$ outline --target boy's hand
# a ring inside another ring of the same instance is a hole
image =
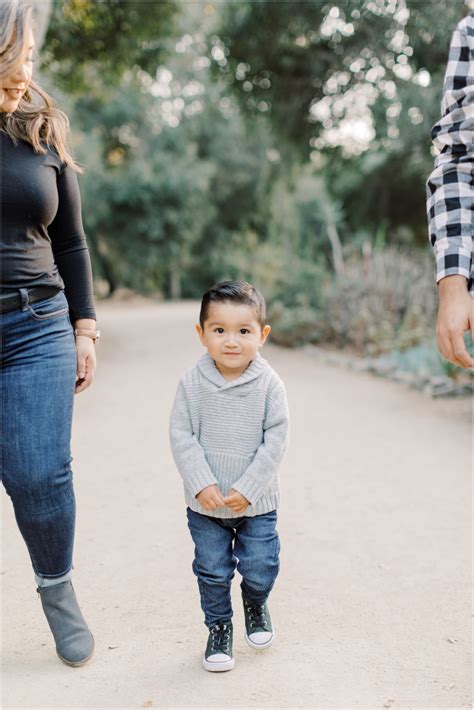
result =
[[[221,507],[225,507],[225,503],[221,493],[217,485],[213,484],[204,488],[197,494],[196,498],[201,505],[207,510],[214,510]]]
[[[229,507],[232,511],[236,513],[240,513],[244,512],[246,508],[251,504],[244,496],[233,489],[231,489],[229,495],[224,498],[224,504]]]

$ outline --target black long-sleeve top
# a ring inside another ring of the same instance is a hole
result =
[[[82,223],[80,194],[76,174],[73,169],[66,165],[51,148],[46,154],[37,154],[29,143],[19,140],[15,145],[8,135],[0,130],[1,146],[1,216],[2,226],[0,243],[1,253],[1,289],[5,291],[44,285],[55,286],[64,289],[73,322],[80,318],[95,318],[92,277],[90,258]]]

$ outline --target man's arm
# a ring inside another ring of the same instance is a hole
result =
[[[445,78],[442,106],[442,117],[432,130],[433,142],[439,153],[435,161],[435,167],[427,182],[427,203],[430,239],[436,258],[440,302],[437,323],[437,337],[439,350],[450,361],[463,367],[473,367],[474,362],[465,348],[463,336],[465,331],[473,328],[473,304],[468,292],[468,283],[472,278],[473,218],[474,100],[474,13],[463,19],[453,34]]]

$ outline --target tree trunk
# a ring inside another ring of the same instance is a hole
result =
[[[336,275],[338,278],[344,275],[345,269],[342,247],[336,226],[330,218],[327,222],[327,231],[332,250],[333,262]]]
[[[88,234],[87,239],[90,250],[95,260],[99,266],[101,274],[106,281],[109,287],[109,292],[107,296],[110,297],[116,290],[120,284],[118,282],[114,270],[112,261],[108,257],[103,247],[101,247],[101,241],[100,236],[95,236],[92,232]]]
[[[177,264],[172,264],[170,270],[170,282],[169,286],[170,290],[170,298],[173,300],[177,300],[181,299],[182,292],[181,285],[181,270]]]

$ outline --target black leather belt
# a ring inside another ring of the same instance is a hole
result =
[[[7,312],[20,308],[22,303],[20,291],[0,292],[0,312]],[[39,286],[26,289],[28,296],[28,302],[33,303],[45,299],[50,298],[57,294],[61,289],[57,287],[49,286]]]

